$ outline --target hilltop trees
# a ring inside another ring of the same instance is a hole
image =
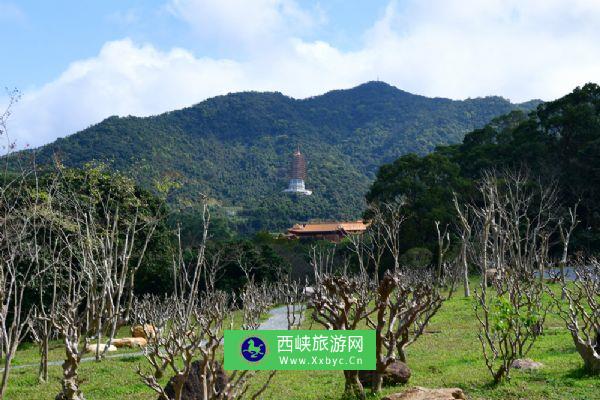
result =
[[[454,212],[451,200],[454,192],[465,193],[469,187],[469,181],[461,176],[459,166],[441,154],[434,153],[423,157],[412,154],[401,157],[392,163],[380,167],[375,181],[367,194],[366,199],[369,204],[380,204],[394,201],[398,197],[402,197],[405,203],[404,209],[406,220],[403,225],[403,229],[399,233],[402,237],[400,255],[415,247],[428,247],[432,252],[437,253],[437,238],[433,227],[436,221],[443,227],[454,222]],[[365,216],[369,217],[369,210]]]
[[[184,209],[197,203],[197,193],[206,193],[217,204],[224,206],[223,210],[237,230],[245,233],[286,228],[296,221],[312,218],[357,218],[364,208],[363,196],[380,164],[410,152],[421,154],[431,151],[436,145],[459,142],[465,133],[488,122],[491,118],[521,107],[498,97],[465,100],[431,99],[404,92],[382,82],[370,82],[352,89],[337,91],[303,100],[296,100],[277,93],[235,93],[210,99],[191,107],[151,117],[110,117],[100,123],[41,148],[38,157],[41,163],[51,163],[54,154],[60,154],[65,166],[80,168],[92,160],[110,162],[112,168],[134,178],[138,184],[148,189],[164,182],[174,183],[167,201],[177,209]],[[285,172],[289,156],[298,143],[308,157],[308,182],[316,192],[309,198],[297,198],[279,192],[286,186]]]
[[[406,225],[406,247],[426,247],[433,251],[436,246],[434,235],[424,235],[422,227],[423,221],[439,220],[442,224],[451,223],[458,218],[453,205],[454,192],[458,197],[459,204],[467,203],[477,196],[476,182],[490,169],[527,170],[532,179],[539,180],[545,185],[556,185],[558,202],[566,206],[578,205],[577,214],[580,221],[571,238],[573,251],[593,252],[600,249],[600,205],[600,170],[596,161],[600,156],[600,148],[597,143],[600,137],[600,86],[590,83],[557,100],[542,104],[528,115],[517,111],[495,119],[484,127],[468,133],[460,145],[440,146],[432,154],[422,157],[411,155],[401,157],[393,163],[381,167],[367,198],[370,204],[403,195],[408,200],[409,218]],[[561,209],[560,214],[567,214],[567,209]],[[411,224],[420,228],[410,229]]]

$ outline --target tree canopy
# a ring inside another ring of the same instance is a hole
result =
[[[424,245],[433,246],[432,237],[422,234],[428,229],[433,232],[433,219],[448,223],[454,215],[452,201],[454,193],[466,200],[474,195],[474,183],[488,169],[526,169],[531,178],[547,184],[556,184],[560,203],[565,207],[572,207],[579,202],[578,215],[580,222],[573,243],[579,250],[592,251],[600,249],[600,132],[600,86],[590,83],[555,101],[541,104],[533,111],[528,114],[516,110],[493,120],[488,124],[467,134],[461,144],[439,147],[431,154],[425,156],[407,155],[381,167],[375,181],[367,195],[367,202],[381,201],[405,195],[412,217],[411,225],[420,227],[411,231],[406,241],[407,248]]]

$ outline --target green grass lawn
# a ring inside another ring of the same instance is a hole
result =
[[[586,375],[582,369],[582,362],[562,321],[553,315],[548,316],[545,332],[528,356],[545,365],[543,369],[530,373],[513,370],[511,382],[494,386],[481,356],[480,344],[477,338],[477,322],[473,314],[473,300],[462,298],[459,291],[451,301],[445,303],[428,328],[431,333],[423,335],[408,351],[408,363],[413,372],[409,386],[442,387],[461,387],[473,399],[571,399],[591,400],[600,399],[600,377]],[[142,383],[135,371],[137,365],[145,366],[145,358],[140,355],[125,358],[85,363],[81,366],[82,388],[87,399],[156,399],[156,395]],[[277,400],[285,399],[309,400],[342,399],[343,377],[341,371],[279,371],[262,398]],[[12,370],[7,399],[53,399],[59,390],[61,367],[50,367],[50,383],[37,384],[37,368]],[[27,344],[18,352],[15,365],[37,362],[37,348]],[[51,360],[60,360],[62,354],[59,342],[52,344]],[[404,387],[385,388],[383,394],[403,391]],[[314,324],[313,329],[320,329]]]

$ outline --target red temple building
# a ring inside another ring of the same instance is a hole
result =
[[[292,228],[288,229],[288,237],[295,238],[305,238],[323,240],[328,240],[334,242],[338,242],[348,235],[357,234],[361,234],[367,229],[368,225],[361,220],[350,222],[321,222],[313,223],[295,224]]]

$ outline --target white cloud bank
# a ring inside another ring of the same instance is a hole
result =
[[[25,94],[15,111],[10,126],[12,136],[22,148],[25,144],[37,146],[74,132],[111,115],[149,115],[193,104],[212,96],[240,90],[277,90],[296,97],[316,95],[331,89],[349,87],[377,77],[402,89],[425,95],[461,98],[495,94],[520,102],[533,98],[554,99],[589,81],[600,82],[600,2],[595,0],[410,0],[399,3],[392,1],[381,17],[362,37],[357,50],[343,51],[324,41],[305,41],[301,31],[324,22],[318,10],[305,10],[292,0],[256,0],[250,7],[247,0],[172,0],[167,7],[172,13],[185,21],[203,37],[218,37],[244,48],[244,59],[219,59],[196,56],[185,49],[159,50],[149,44],[138,44],[126,39],[106,43],[95,58],[73,62],[57,80]]]

